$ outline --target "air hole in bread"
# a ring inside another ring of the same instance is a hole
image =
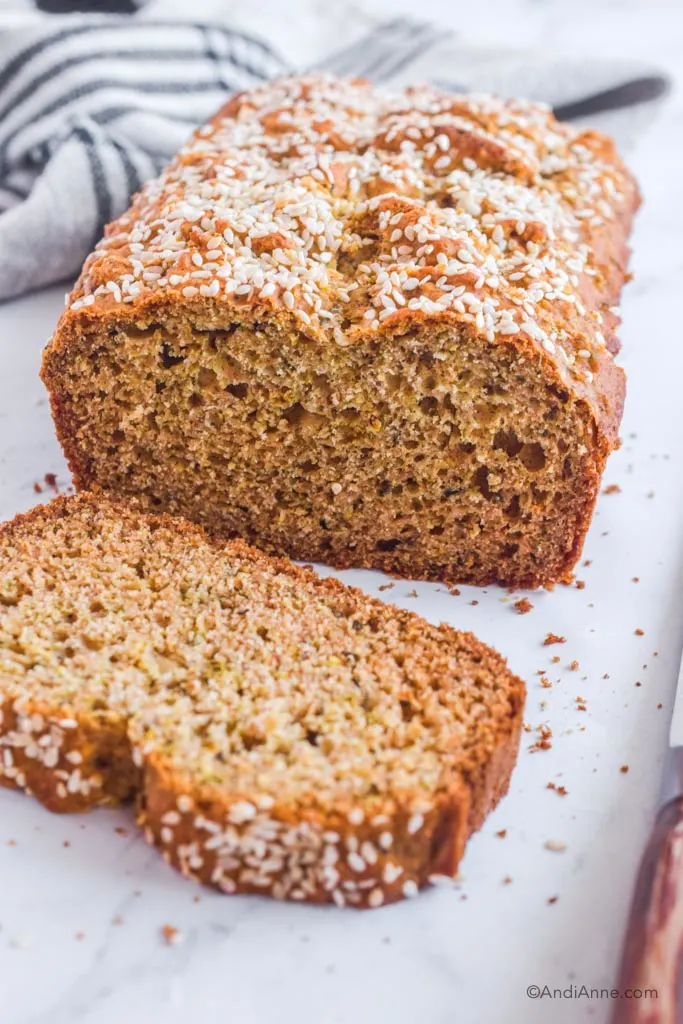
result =
[[[520,453],[520,460],[527,469],[536,472],[543,469],[546,463],[546,458],[543,446],[539,442],[528,443],[523,446]]]
[[[432,396],[427,396],[420,401],[419,406],[422,412],[426,415],[433,416],[437,414],[439,407],[439,403],[437,399]]]
[[[378,541],[376,546],[378,551],[390,552],[394,551],[401,542],[399,538],[393,538],[391,539],[382,539]]]
[[[169,369],[184,362],[186,356],[180,355],[175,355],[167,343],[163,341],[159,353],[161,362],[164,368]]]
[[[495,435],[493,441],[493,446],[494,450],[502,450],[511,458],[519,454],[524,446],[513,429],[500,429]]]

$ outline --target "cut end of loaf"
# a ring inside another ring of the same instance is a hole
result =
[[[254,320],[227,322],[220,310],[210,315],[182,315],[104,325],[46,356],[46,377],[51,387],[56,420],[79,485],[139,497],[147,509],[183,515],[222,537],[240,536],[273,554],[450,582],[535,587],[566,579],[579,556],[612,440],[597,432],[590,406],[517,345],[486,343],[462,330],[428,325],[350,348],[315,344],[280,324]],[[614,366],[614,402],[620,404],[623,384]]]
[[[507,788],[519,738],[523,688],[500,657],[467,634],[436,626],[285,562],[270,559],[239,542],[218,545],[190,524],[85,494],[40,507],[4,527],[0,536],[0,781],[30,791],[52,809],[68,811],[136,796],[144,832],[184,874],[231,892],[259,892],[285,898],[374,907],[410,894],[428,882],[429,874],[454,874],[468,835]]]

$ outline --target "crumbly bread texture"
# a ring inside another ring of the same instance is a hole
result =
[[[451,96],[426,87],[388,93],[362,82],[306,77],[281,80],[235,98],[192,138],[162,176],[146,186],[88,259],[44,359],[43,378],[50,392],[57,430],[78,486],[141,496],[148,508],[182,514],[222,536],[240,536],[273,553],[454,582],[548,585],[569,578],[590,521],[605,460],[616,444],[624,394],[624,372],[616,365],[615,304],[626,276],[628,230],[638,200],[636,186],[606,137],[557,122],[547,107],[483,96]]]
[[[174,517],[146,515],[129,506],[83,492],[20,516],[0,530],[0,783],[30,791],[51,811],[76,811],[137,797],[138,817],[148,841],[187,876],[229,892],[255,892],[284,898],[372,908],[414,894],[435,875],[454,876],[467,838],[506,791],[518,748],[524,689],[500,656],[469,635],[435,625],[283,560],[274,560],[238,541],[214,542],[199,528]]]

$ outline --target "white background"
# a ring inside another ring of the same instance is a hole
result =
[[[524,1024],[607,1020],[607,999],[528,1000],[528,985],[611,987],[634,873],[654,814],[682,639],[683,507],[683,346],[679,300],[683,291],[683,204],[681,198],[683,103],[677,90],[630,160],[646,197],[634,235],[633,282],[624,293],[621,361],[630,375],[622,448],[609,462],[605,484],[619,483],[622,492],[603,496],[583,555],[593,563],[577,572],[586,585],[529,595],[535,609],[527,616],[517,616],[505,591],[464,589],[458,598],[433,585],[399,582],[381,598],[476,632],[507,655],[514,670],[528,681],[527,723],[548,723],[554,733],[550,751],[528,752],[536,732],[526,734],[509,796],[470,844],[457,888],[433,890],[410,902],[368,914],[278,904],[255,898],[227,898],[193,887],[174,874],[137,838],[128,812],[101,811],[84,817],[53,817],[19,794],[0,792],[0,1024],[138,1024],[159,1017],[167,1024],[300,1022],[352,1024]],[[487,43],[554,48],[577,54],[639,57],[675,72],[680,59],[683,13],[680,3],[513,0],[474,4],[420,0],[419,13]],[[50,471],[67,480],[37,372],[41,349],[61,309],[61,290],[55,289],[0,307],[0,516],[7,517],[37,500],[32,485]],[[413,3],[366,3],[358,7],[416,15]],[[375,594],[382,579],[371,573],[340,573]],[[179,928],[185,941],[173,949],[163,943],[159,929],[167,923]],[[563,646],[543,647],[548,630],[567,637]],[[316,30],[313,21],[301,25],[300,44]],[[545,849],[548,839],[567,843],[564,853]],[[567,787],[566,797],[546,788],[549,781]],[[540,688],[540,669],[553,681],[552,689]],[[585,698],[587,711],[577,710],[577,697]]]

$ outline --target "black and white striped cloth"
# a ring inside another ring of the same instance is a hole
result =
[[[106,223],[126,209],[131,194],[164,165],[196,125],[206,120],[233,92],[302,67],[328,70],[341,75],[363,75],[381,82],[429,81],[449,90],[485,90],[546,100],[565,117],[585,116],[627,142],[652,115],[652,106],[666,89],[666,81],[652,70],[619,63],[558,59],[552,55],[472,49],[435,26],[402,19],[374,25],[367,19],[358,26],[357,5],[335,0],[327,19],[316,0],[271,1],[267,18],[243,4],[227,3],[203,4],[201,20],[188,19],[185,0],[180,19],[172,0],[154,0],[134,17],[79,15],[41,18],[23,28],[0,31],[0,300],[75,275]],[[300,26],[308,26],[307,51],[317,42],[319,58],[303,61],[294,44],[287,46],[293,16]],[[342,25],[359,28],[341,49],[334,48]],[[66,0],[44,1],[43,8],[64,7]],[[261,21],[268,34],[256,31]]]

